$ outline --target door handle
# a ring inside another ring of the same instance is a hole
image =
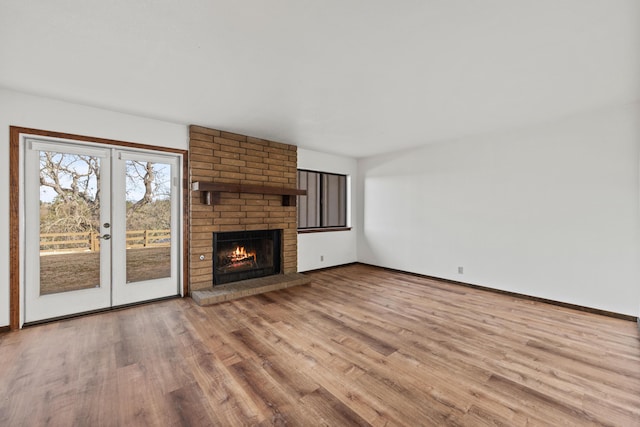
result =
[[[110,234],[106,234],[102,236],[98,236],[98,238],[106,240],[108,240],[112,237],[111,236]]]

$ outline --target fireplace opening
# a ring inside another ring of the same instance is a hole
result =
[[[258,230],[254,231],[221,232],[213,234],[213,254],[214,286],[231,282],[272,275],[280,273],[280,254],[281,230]]]

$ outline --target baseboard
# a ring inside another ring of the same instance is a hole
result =
[[[302,271],[299,272],[303,274],[306,273],[325,271],[333,269],[341,268],[342,267],[354,265],[358,264],[367,265],[362,263],[356,262],[351,262],[349,263],[336,265],[314,269]]]
[[[11,327],[9,326],[3,326],[1,327],[0,328],[0,333],[10,332],[11,331]]]
[[[485,286],[477,285],[459,281],[421,274],[409,272],[401,270],[364,263],[358,262],[358,264],[379,268],[386,270],[409,275],[458,285],[486,291],[510,296],[523,299],[550,304],[579,311],[591,313],[624,320],[637,322],[640,329],[640,318],[634,316],[603,310],[542,298],[514,292],[497,289]]]

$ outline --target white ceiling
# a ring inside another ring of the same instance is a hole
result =
[[[640,100],[640,0],[317,0],[0,0],[0,86],[70,101],[185,124],[197,124],[262,137],[321,151],[361,157],[458,137],[539,123],[568,115]]]

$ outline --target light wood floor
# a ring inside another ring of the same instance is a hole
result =
[[[370,425],[509,425],[601,425],[640,426],[640,335],[634,323],[360,265],[355,265],[311,273],[312,284],[204,308],[195,305],[190,299],[179,299],[29,328],[0,335],[0,426],[203,425],[329,425],[333,426]]]

